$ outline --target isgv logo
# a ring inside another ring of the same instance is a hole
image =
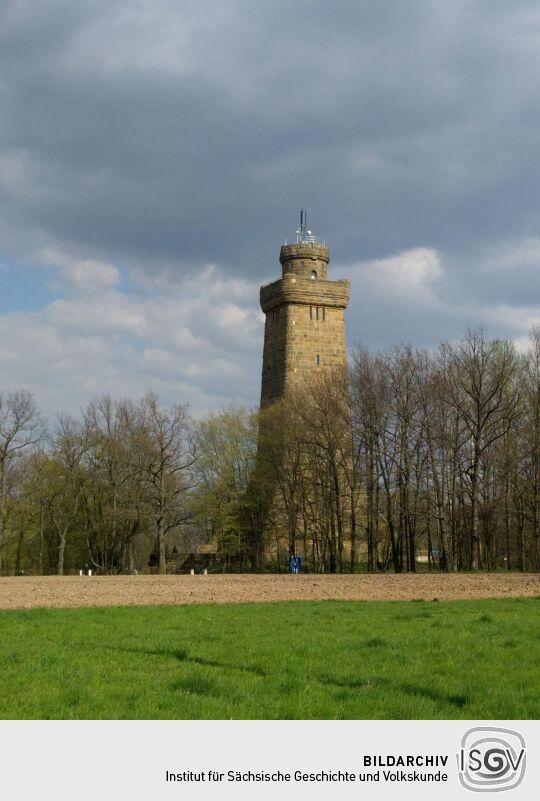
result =
[[[520,733],[508,729],[492,727],[476,727],[468,730],[462,738],[460,751],[457,755],[459,778],[462,785],[468,790],[480,792],[493,792],[509,790],[516,787],[522,782],[526,767],[526,746],[524,738]]]

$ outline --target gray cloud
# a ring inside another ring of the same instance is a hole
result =
[[[119,265],[137,281],[157,275],[179,283],[214,263],[225,278],[242,277],[255,285],[278,274],[277,254],[283,238],[293,235],[298,209],[307,205],[311,226],[330,241],[336,277],[351,270],[361,296],[352,301],[349,337],[378,345],[406,339],[426,345],[461,333],[463,325],[488,320],[493,333],[523,335],[516,316],[497,314],[499,307],[528,307],[527,320],[540,303],[536,287],[538,218],[540,187],[535,171],[539,156],[537,78],[540,65],[540,10],[532,0],[494,0],[327,2],[316,0],[259,4],[238,0],[175,3],[171,0],[75,3],[6,0],[0,14],[0,248],[14,261],[35,260],[52,248],[79,264],[87,259]],[[371,263],[428,248],[440,261],[437,291],[429,301],[394,296],[355,265]],[[210,320],[204,321],[207,339],[217,335]]]

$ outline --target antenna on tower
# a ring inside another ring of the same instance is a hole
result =
[[[314,236],[310,230],[307,230],[307,214],[306,210],[300,210],[300,228],[296,231],[297,239],[297,243],[306,243],[317,244],[319,240]]]

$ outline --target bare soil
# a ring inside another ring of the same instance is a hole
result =
[[[474,599],[504,597],[540,596],[540,574],[472,574],[340,575],[244,575],[235,575],[79,577],[18,577],[0,578],[0,609],[32,608],[37,607],[70,608],[93,606],[170,605],[204,603],[235,603],[301,600],[439,600]]]

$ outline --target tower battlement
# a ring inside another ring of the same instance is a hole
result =
[[[348,280],[338,280],[334,281],[324,280],[315,282],[308,278],[298,277],[290,273],[281,278],[260,288],[260,303],[262,311],[266,313],[284,304],[315,305],[345,309],[348,305],[350,294],[350,284]]]
[[[266,316],[262,376],[261,406],[265,406],[284,397],[290,388],[301,385],[317,371],[341,368],[346,365],[346,352],[344,311],[349,303],[350,287],[348,280],[327,280],[327,272],[330,256],[328,247],[318,241],[306,227],[305,212],[302,212],[297,244],[284,244],[279,254],[282,267],[282,277],[262,287],[260,291],[261,307]]]
[[[330,258],[329,250],[326,245],[315,243],[299,242],[301,243],[282,245],[280,253],[280,262],[282,266],[282,272],[283,276],[290,273],[311,278],[314,271],[317,274],[313,277],[320,280],[326,279],[327,273],[327,269]]]

